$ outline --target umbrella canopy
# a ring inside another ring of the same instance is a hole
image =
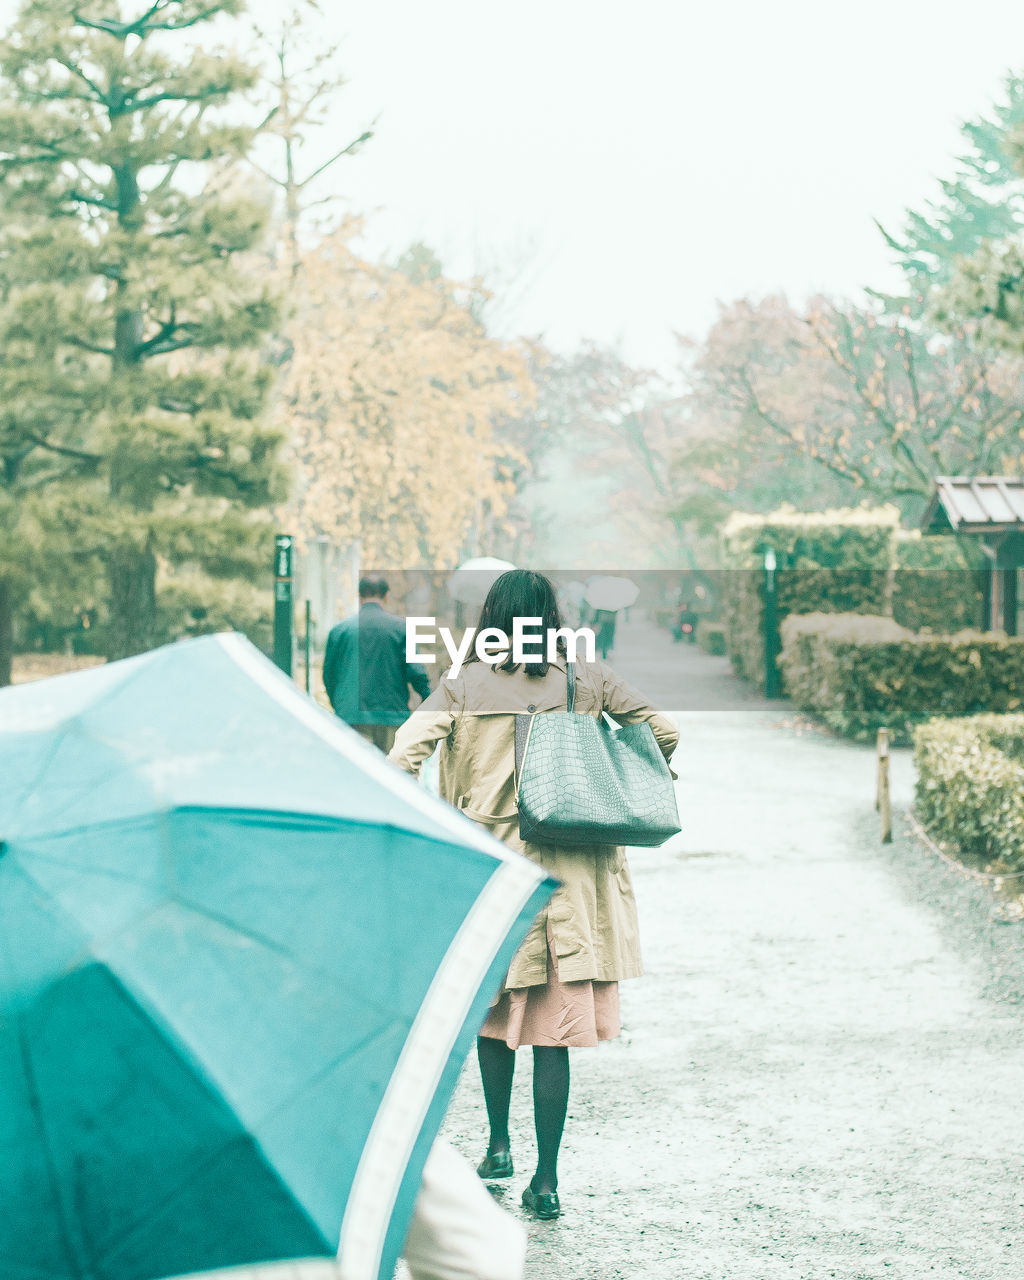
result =
[[[0,1255],[4,1280],[138,1280],[267,1259],[333,1255],[339,1245],[346,1280],[389,1278],[405,1233],[423,1164],[466,1053],[515,948],[553,887],[537,866],[507,850],[389,765],[375,749],[308,700],[241,636],[224,635],[181,643],[123,662],[0,692],[0,1187]]]
[[[639,594],[639,586],[631,579],[620,577],[602,576],[591,579],[587,582],[585,600],[594,609],[613,611],[629,607],[634,604]]]
[[[450,596],[460,603],[470,605],[482,605],[493,582],[503,573],[516,567],[509,562],[491,557],[481,557],[467,560],[448,578],[448,588]]]

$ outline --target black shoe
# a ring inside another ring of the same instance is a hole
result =
[[[478,1175],[485,1180],[511,1177],[514,1172],[512,1158],[509,1150],[488,1155],[481,1161],[477,1168]]]
[[[546,1193],[539,1193],[534,1191],[531,1184],[527,1184],[522,1193],[522,1203],[525,1208],[540,1220],[552,1220],[558,1218],[560,1214],[560,1205],[558,1196],[556,1192]]]

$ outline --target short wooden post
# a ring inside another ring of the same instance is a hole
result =
[[[890,843],[892,839],[892,816],[891,801],[889,736],[887,728],[879,728],[877,738],[877,769],[876,806],[881,818],[881,838],[883,843]]]
[[[311,693],[311,643],[312,623],[311,600],[307,598],[305,604],[304,658],[305,674],[304,681],[306,695]]]

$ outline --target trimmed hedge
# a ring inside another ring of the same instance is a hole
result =
[[[985,581],[987,574],[983,553],[976,542],[949,535],[923,537],[919,532],[900,529],[896,533],[894,548],[896,573],[892,599],[892,615],[898,623],[912,630],[927,629],[944,634],[984,626]]]
[[[1013,870],[1024,870],[1024,715],[985,715],[959,720],[935,720],[918,727],[914,734],[915,762],[917,767],[916,808],[921,821],[936,837],[952,842],[966,855]]]
[[[788,694],[798,707],[814,715],[845,736],[864,740],[886,725],[899,741],[908,741],[913,726],[937,716],[966,716],[984,712],[1009,713],[1024,707],[1024,639],[970,631],[949,635],[911,632],[888,617],[816,614],[787,617],[781,628],[783,646],[779,661]]]
[[[895,506],[802,513],[787,506],[767,516],[735,513],[722,529],[722,557],[726,570],[722,600],[729,638],[729,654],[738,675],[764,686],[764,552],[770,546],[775,551],[778,621],[792,614],[851,613],[894,617],[901,626],[944,634],[983,626],[986,567],[979,547],[970,540],[947,536],[922,537],[920,533],[900,528]]]
[[[697,642],[699,647],[712,656],[724,656],[727,652],[727,635],[725,627],[720,623],[699,618],[697,625]]]
[[[763,626],[764,550],[769,546],[775,551],[778,617],[780,622],[789,615],[815,612],[885,614],[891,611],[893,547],[900,517],[896,507],[849,509],[804,513],[787,506],[769,515],[732,514],[722,531],[723,579],[723,615],[727,626],[730,660],[739,675],[763,687],[765,676]]]

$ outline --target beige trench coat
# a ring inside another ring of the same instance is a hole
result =
[[[565,662],[558,661],[542,676],[530,676],[522,666],[517,672],[502,672],[482,662],[467,663],[456,678],[443,677],[439,686],[399,729],[389,759],[414,775],[440,742],[440,790],[442,797],[488,829],[496,837],[544,867],[561,883],[514,957],[505,982],[508,989],[540,985],[548,981],[547,931],[551,930],[562,981],[613,981],[639,976],[642,971],[635,900],[629,869],[622,849],[613,846],[563,847],[527,843],[520,840],[514,794],[514,714],[565,711],[568,700]],[[576,711],[599,717],[603,710],[621,724],[648,721],[667,760],[679,740],[674,721],[655,710],[601,661],[577,663]]]

